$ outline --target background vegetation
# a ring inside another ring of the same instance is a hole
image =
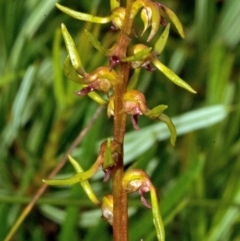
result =
[[[213,1],[215,0],[163,0],[162,2],[175,11],[185,27],[186,38],[182,41],[173,29],[170,38],[161,60],[195,88],[199,94],[193,95],[173,85],[159,72],[142,72],[139,88],[146,93],[148,105],[152,107],[162,103],[169,106],[167,114],[172,117],[177,116],[175,121],[179,135],[175,148],[170,146],[165,127],[144,118],[140,119],[141,132],[133,132],[131,124],[128,129],[131,133],[126,137],[126,161],[128,166],[134,163],[140,168],[146,169],[160,193],[162,214],[166,225],[166,236],[168,241],[180,240],[203,241],[240,241],[239,219],[240,197],[240,103],[239,99],[240,83],[240,43],[240,7],[239,0]],[[0,188],[0,241],[5,237],[24,207],[42,184],[41,179],[46,177],[59,161],[78,134],[86,125],[94,114],[98,106],[88,98],[80,98],[72,93],[80,87],[65,78],[62,71],[62,65],[66,52],[59,30],[60,23],[64,22],[78,44],[79,52],[88,71],[108,61],[89,44],[83,30],[88,29],[109,47],[115,38],[115,33],[109,31],[109,25],[103,26],[88,24],[72,19],[58,11],[54,6],[55,0],[40,1],[34,0],[0,0]],[[68,188],[49,188],[17,232],[14,240],[72,240],[111,240],[111,228],[101,220],[100,210],[94,209],[79,185]],[[104,110],[82,142],[72,153],[86,170],[96,158],[99,141],[111,135],[112,126],[106,115]],[[141,240],[148,241],[156,239],[150,211],[141,205],[139,197],[132,195],[130,199],[130,240]],[[90,1],[62,0],[62,4],[80,11],[102,15],[108,15],[109,11],[108,1],[94,0]],[[94,189],[100,197],[109,192],[109,184],[103,183],[101,174],[91,181]],[[68,162],[57,177],[70,175],[75,171]],[[138,34],[138,22],[136,22],[136,33]]]

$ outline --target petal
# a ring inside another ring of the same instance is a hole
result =
[[[144,33],[151,24],[151,22],[152,12],[150,8],[143,8],[141,12],[141,18],[144,24],[144,28],[141,35],[145,34]]]
[[[149,8],[150,6],[152,13],[152,17],[151,24],[152,26],[150,34],[147,40],[147,42],[151,41],[151,40],[154,36],[158,30],[160,25],[160,20],[161,16],[160,18],[159,8],[158,4],[154,2],[149,2],[148,5]]]

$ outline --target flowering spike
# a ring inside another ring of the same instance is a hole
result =
[[[56,2],[56,7],[63,12],[76,19],[84,21],[96,23],[103,24],[110,22],[112,19],[112,17],[111,16],[103,17],[97,17],[90,14],[82,13],[83,12],[78,12],[69,8],[63,6],[57,3]]]
[[[78,72],[77,73],[81,75],[82,76],[84,76],[86,73],[82,65],[82,63],[79,55],[77,51],[77,49],[73,40],[71,36],[67,30],[67,29],[64,24],[61,24],[61,29],[64,39],[66,45],[70,58],[72,64],[74,69]]]

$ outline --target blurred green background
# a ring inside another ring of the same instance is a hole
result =
[[[198,93],[194,95],[173,85],[158,71],[149,73],[142,70],[138,89],[145,92],[149,108],[166,103],[169,107],[166,112],[170,117],[174,117],[179,136],[175,147],[170,147],[167,130],[164,125],[140,117],[141,132],[134,132],[129,120],[125,148],[127,165],[136,163],[136,167],[146,170],[159,191],[161,202],[161,210],[166,227],[166,240],[197,241],[240,241],[240,103],[239,99],[240,81],[240,28],[240,0],[163,0],[162,2],[176,13],[184,25],[186,38],[180,40],[173,26],[165,51],[160,57],[161,61],[188,82]],[[62,65],[67,54],[59,29],[60,24],[64,22],[74,38],[86,70],[90,71],[99,66],[108,64],[107,60],[91,46],[84,33],[84,28],[90,31],[108,48],[116,38],[116,34],[109,30],[110,25],[99,26],[78,21],[63,14],[54,7],[55,0],[0,0],[0,241],[5,237],[24,207],[31,199],[41,184],[41,179],[46,177],[58,162],[81,130],[85,127],[99,106],[87,97],[77,97],[73,92],[79,89],[78,85],[66,79],[63,74]],[[65,188],[48,188],[44,195],[21,226],[13,240],[72,240],[97,240],[102,241],[111,240],[111,229],[101,219],[99,210],[90,203],[79,185]],[[112,121],[106,118],[105,109],[90,131],[72,155],[79,161],[84,169],[90,167],[97,155],[100,140],[112,135]],[[138,195],[129,195],[129,222],[130,240],[156,240],[151,211],[142,206]],[[94,0],[90,1],[64,0],[59,3],[79,11],[105,16],[109,14],[109,4],[107,0]],[[90,181],[99,198],[110,192],[110,183],[102,183],[102,177],[99,175]],[[69,176],[75,172],[68,162],[57,177]],[[141,33],[142,24],[136,20],[135,29],[137,34]],[[145,41],[145,35],[135,41]]]

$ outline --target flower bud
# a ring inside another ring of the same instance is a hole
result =
[[[149,63],[150,62],[149,59],[150,55],[149,51],[149,47],[143,44],[137,44],[132,47],[131,48],[128,53],[129,56],[136,56],[131,63],[132,68],[136,69],[144,65]]]
[[[110,195],[105,195],[103,198],[101,207],[102,213],[102,218],[110,224],[112,225],[113,223],[113,196],[109,194]]]
[[[121,29],[121,27],[122,27],[125,15],[125,10],[126,12],[125,8],[121,7],[119,7],[115,8],[112,12],[112,21],[113,25],[119,29]]]
[[[126,92],[123,98],[124,111],[132,115],[141,115],[147,111],[148,109],[146,105],[146,103],[145,96],[140,92],[136,90],[130,90]]]
[[[102,92],[107,95],[108,95],[110,90],[111,90],[112,86],[117,80],[118,77],[116,72],[114,70],[110,71],[109,68],[110,67],[99,67],[91,73],[85,75],[84,81],[88,85],[81,90],[76,93],[79,95],[83,95],[87,94],[91,91],[98,90]]]

